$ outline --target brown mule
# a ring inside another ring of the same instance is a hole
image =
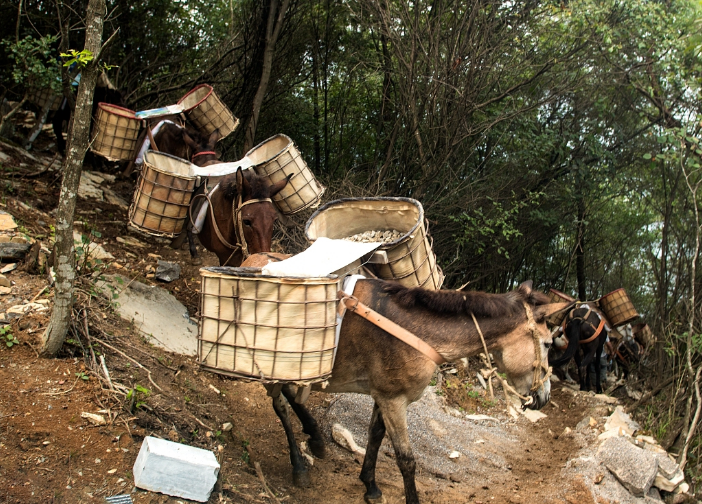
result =
[[[410,331],[430,345],[449,362],[481,353],[483,346],[471,313],[476,317],[489,351],[494,357],[499,370],[505,372],[518,393],[532,398],[528,407],[534,409],[542,408],[550,399],[547,353],[552,341],[545,320],[547,316],[566,307],[568,303],[550,303],[544,294],[532,290],[531,282],[525,282],[515,291],[504,294],[491,294],[479,292],[433,291],[418,288],[408,289],[397,284],[374,280],[358,281],[354,294],[359,301]],[[421,397],[436,368],[436,364],[418,351],[357,315],[347,312],[343,321],[332,375],[324,389],[321,384],[314,385],[312,389],[330,393],[351,392],[371,395],[375,402],[369,428],[368,443],[360,477],[366,487],[365,499],[369,504],[385,501],[375,481],[375,470],[378,452],[386,431],[392,441],[398,466],[402,474],[407,504],[419,504],[415,481],[415,464],[407,429],[407,406]],[[301,421],[304,432],[310,435],[309,446],[313,453],[321,458],[324,454],[324,441],[316,422],[303,405],[294,402],[296,391],[293,385],[284,385],[281,394],[273,398],[273,406],[283,425],[288,439],[293,470],[293,480],[296,485],[309,485],[308,470],[296,443],[284,396]],[[270,394],[275,395],[275,387],[267,385]]]
[[[204,247],[217,255],[221,266],[239,266],[249,254],[270,251],[274,225],[278,217],[278,212],[271,199],[288,184],[289,177],[271,185],[266,178],[260,177],[251,170],[239,170],[235,173],[224,177],[220,182],[219,187],[209,198],[209,207],[203,227],[198,236],[199,240]],[[191,254],[196,257],[193,253],[193,248],[191,244]]]

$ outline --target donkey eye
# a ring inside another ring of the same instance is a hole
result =
[[[245,219],[242,221],[245,226],[250,227],[251,227],[252,223],[251,220]]]
[[[548,342],[550,343],[544,343],[544,345],[547,350],[551,348],[552,344],[553,343]]]

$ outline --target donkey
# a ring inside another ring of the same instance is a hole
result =
[[[547,316],[566,307],[568,303],[549,303],[547,296],[533,290],[531,281],[521,284],[517,290],[506,294],[491,294],[480,292],[434,291],[417,288],[407,288],[395,283],[378,280],[361,280],[356,285],[353,295],[357,300],[395,322],[427,343],[448,362],[475,355],[482,351],[481,330],[488,349],[494,356],[498,369],[505,372],[518,393],[531,398],[524,404],[533,409],[541,409],[550,399],[550,386],[547,353],[552,341],[544,320]],[[385,433],[389,434],[403,479],[406,504],[419,504],[415,481],[416,465],[407,430],[407,406],[421,397],[437,367],[436,362],[417,350],[354,313],[347,312],[343,320],[332,374],[327,383],[313,385],[313,390],[331,393],[349,392],[369,394],[375,401],[369,428],[368,443],[360,477],[366,487],[365,501],[370,504],[381,503],[385,500],[374,479],[378,452]],[[323,438],[316,422],[304,406],[295,402],[296,391],[294,385],[286,384],[278,394],[274,385],[265,385],[273,399],[273,406],[285,430],[289,445],[294,484],[304,486],[309,484],[308,470],[296,442],[283,396],[302,422],[304,432],[310,436],[309,445],[313,454],[321,458],[325,452]]]
[[[605,318],[597,308],[585,304],[568,312],[564,322],[565,328],[564,332],[567,343],[563,356],[549,363],[554,367],[566,365],[574,357],[577,365],[580,385],[580,390],[590,391],[590,382],[587,369],[594,358],[596,377],[596,393],[602,393],[601,378],[601,356],[609,333],[605,327]]]
[[[202,230],[198,234],[199,240],[204,247],[217,255],[221,266],[239,266],[250,253],[270,252],[274,224],[278,217],[278,212],[271,199],[285,187],[289,180],[290,176],[272,185],[268,183],[266,178],[257,176],[252,170],[237,170],[236,173],[228,175],[221,180],[218,188],[207,195],[201,194],[197,197],[206,198],[209,204]],[[193,258],[198,258],[193,239],[190,243],[190,253]],[[191,204],[191,210],[195,205],[195,198]]]
[[[202,135],[198,131],[172,123],[166,122],[159,129],[154,138],[157,149],[161,152],[173,155],[190,161],[197,166],[207,166],[219,162],[218,157],[214,149],[217,142],[220,136],[219,130],[215,130],[209,137]]]
[[[99,103],[104,102],[123,107],[126,106],[122,93],[115,87],[104,72],[99,75],[94,94],[91,118],[94,120]],[[56,137],[56,145],[59,152],[63,157],[65,154],[66,142],[63,136],[63,126],[64,122],[69,123],[73,111],[69,105],[68,100],[64,98],[59,108],[54,114],[52,120],[52,125],[54,133]]]

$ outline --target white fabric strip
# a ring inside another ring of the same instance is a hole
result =
[[[145,138],[141,148],[135,162],[138,165],[143,164],[145,152],[151,147],[151,143],[148,134]],[[168,120],[161,120],[152,130],[152,136],[156,135],[164,123],[176,124],[176,126],[181,127],[172,121]]]

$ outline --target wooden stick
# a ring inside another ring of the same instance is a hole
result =
[[[102,369],[105,375],[111,390],[115,392],[115,387],[114,387],[110,377],[110,375],[106,365],[105,359],[103,355],[100,355],[100,360]]]
[[[149,380],[159,391],[163,392],[163,389],[155,383],[151,377],[151,372],[139,362],[125,354],[125,353],[110,345],[103,340],[95,338],[101,344],[107,347],[121,355],[141,368],[147,372]]]
[[[273,499],[280,504],[280,501],[270,489],[267,484],[260,466],[260,463],[256,461],[254,465],[256,472],[267,494]]]

